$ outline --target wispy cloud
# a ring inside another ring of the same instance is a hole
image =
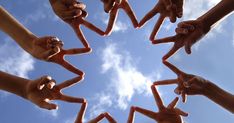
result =
[[[106,47],[102,50],[101,57],[103,62],[102,65],[102,69],[101,73],[110,76],[109,83],[105,90],[95,95],[94,99],[97,101],[96,105],[92,106],[91,109],[91,116],[99,114],[101,112],[105,111],[107,108],[112,107],[124,110],[126,109],[134,94],[139,94],[148,95],[151,93],[150,86],[152,81],[160,78],[160,74],[156,73],[157,76],[145,75],[141,72],[139,71],[135,65],[134,61],[131,56],[127,51],[125,51],[118,49],[118,45],[113,43],[108,43]],[[120,51],[122,52],[117,52]]]
[[[8,73],[22,77],[28,78],[28,73],[33,70],[34,66],[34,61],[30,55],[18,47],[16,46],[11,42],[13,42],[10,38],[6,38],[2,41],[5,42],[1,44],[0,49],[0,57],[1,57],[0,61],[1,67],[0,65],[0,70]],[[1,97],[5,97],[9,94],[7,92],[3,92],[1,91],[0,93]]]
[[[113,32],[126,32],[124,31],[128,30],[129,26],[129,24],[122,21],[118,18],[117,18],[116,22],[113,28]],[[108,24],[109,20],[109,14],[105,14],[104,12],[97,12],[94,16],[94,18],[99,20],[106,25]]]
[[[25,14],[25,15],[22,19],[21,17],[21,22],[25,25],[27,25],[39,22],[42,20],[58,21],[63,21],[57,17],[53,11],[50,5],[46,2],[41,2],[37,3],[39,2],[37,1],[34,2],[38,4],[38,7],[35,8],[34,11],[29,12],[31,13]]]
[[[5,41],[5,43],[0,46],[0,57],[1,57],[0,61],[1,67],[0,65],[0,70],[16,75],[22,77],[28,77],[28,73],[33,70],[34,66],[34,61],[32,57],[27,53],[21,49],[17,46],[16,46],[11,42],[13,42],[10,38],[6,38]]]

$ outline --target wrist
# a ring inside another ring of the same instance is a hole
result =
[[[202,94],[203,95],[207,97],[210,96],[211,92],[210,93],[211,89],[212,91],[213,85],[212,83],[208,81],[205,85],[203,89]]]
[[[201,29],[203,30],[203,34],[206,34],[210,31],[212,24],[207,23],[206,18],[202,16],[198,18],[197,19],[197,20]]]

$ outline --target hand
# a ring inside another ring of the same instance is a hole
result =
[[[183,123],[183,121],[181,117],[182,116],[186,116],[184,117],[188,116],[188,113],[187,113],[183,111],[178,108],[176,108],[177,102],[178,104],[179,99],[177,96],[166,108],[165,106],[161,107],[161,108],[158,113],[158,115],[156,121],[161,122],[166,121],[170,123]]]
[[[73,19],[78,17],[82,15],[83,12],[82,11],[87,7],[82,3],[78,2],[75,0],[50,0],[51,5],[56,15],[58,16],[63,20],[68,23],[70,23]]]
[[[86,53],[91,52],[91,49],[89,48],[77,48],[65,50],[62,48],[63,44],[63,42],[58,39],[59,38],[49,36],[47,37],[38,38],[33,41],[33,45],[31,50],[29,52],[31,55],[38,59],[50,62],[53,62],[58,64],[62,66],[68,70],[72,72],[81,76],[85,75],[84,74],[84,73],[72,65],[63,58],[67,55],[72,55]]]
[[[177,34],[174,36],[164,38],[160,39],[157,39],[151,42],[154,44],[164,43],[173,42],[174,42],[174,46],[171,49],[163,58],[163,60],[165,60],[169,58],[171,56],[178,50],[182,47],[185,46],[185,50],[187,54],[191,54],[191,48],[193,44],[194,44],[200,39],[208,33],[210,29],[210,27],[206,27],[202,22],[198,20],[193,20],[195,21],[185,21],[178,24],[178,26],[175,31],[176,31]]]
[[[185,73],[181,71],[173,65],[170,63],[166,61],[162,62],[170,69],[175,73],[176,73],[178,77],[177,79],[173,79],[160,81],[154,82],[153,86],[154,85],[164,85],[173,84],[177,84],[178,86],[175,90],[174,92],[177,94],[182,96],[182,101],[185,102],[186,102],[186,98],[187,94],[192,95],[199,94],[203,94],[204,91],[208,82],[208,81],[198,76],[197,76],[190,74]]]
[[[103,2],[104,6],[104,11],[107,13],[109,13],[113,8],[115,4],[115,0],[100,0]]]
[[[73,85],[74,84],[82,80],[82,76],[81,78],[80,76],[69,80],[57,85],[56,84],[55,80],[54,80],[49,76],[44,76],[40,78],[35,80],[29,81],[26,88],[26,98],[41,108],[44,108],[49,110],[56,109],[59,107],[55,104],[49,102],[52,100],[60,100],[73,103],[82,103],[86,102],[86,100],[82,98],[77,98],[65,95],[61,92],[62,90],[63,89]]]

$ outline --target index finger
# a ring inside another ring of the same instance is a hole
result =
[[[164,38],[152,40],[153,45],[154,44],[167,43],[171,42],[175,42],[177,36],[175,35],[176,36],[171,36]]]
[[[175,73],[176,73],[178,77],[180,75],[183,74],[183,72],[173,65],[167,61],[163,61],[164,66],[165,65],[171,70]]]
[[[64,49],[65,55],[74,55],[78,54],[87,53],[91,52],[93,50],[90,48],[74,48],[65,50]]]
[[[57,85],[56,85],[59,89],[63,89],[74,85],[75,84],[79,82],[83,79],[83,76],[79,76],[77,77],[76,77],[72,79],[65,81]]]
[[[162,57],[164,58],[162,58],[164,62],[166,60],[179,50],[180,47],[176,47],[175,44],[168,53],[164,56]]]
[[[79,75],[83,75],[83,72],[71,64],[65,60],[60,60],[56,62],[58,64],[62,66],[68,70],[74,73]]]

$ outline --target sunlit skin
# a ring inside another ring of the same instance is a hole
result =
[[[234,1],[232,0],[223,0],[220,2],[215,6],[203,15],[196,19],[197,20],[192,20],[180,22],[177,26],[176,30],[175,28],[176,35],[167,37],[165,38],[152,40],[152,43],[155,44],[166,43],[173,42],[174,44],[172,48],[170,50],[163,58],[163,60],[166,60],[167,59],[179,50],[180,48],[185,47],[185,50],[187,54],[191,54],[191,47],[208,33],[216,24],[216,23],[229,14],[234,10]]]
[[[83,79],[81,76],[76,77],[58,84],[56,84],[56,81],[49,76],[43,76],[37,79],[33,80],[31,80],[23,78],[0,71],[0,90],[4,90],[5,91],[10,92],[30,101],[36,105],[41,108],[48,109],[48,110],[57,109],[58,107],[57,105],[50,102],[50,101],[55,100],[59,100],[72,103],[83,103],[87,101],[83,98],[72,97],[64,94],[62,92],[63,89],[70,87],[79,82]]]
[[[26,88],[26,99],[30,100],[32,102],[42,108],[48,109],[49,110],[58,108],[59,107],[55,104],[50,103],[51,100],[59,100],[72,103],[83,103],[87,101],[83,98],[72,97],[64,94],[62,92],[63,89],[70,87],[79,82],[83,79],[79,76],[56,85],[56,82],[49,76],[45,76],[35,80],[31,80],[28,84]]]
[[[156,23],[154,27],[150,36],[150,40],[153,41],[155,40],[155,36],[156,37],[158,32],[166,17],[168,17],[172,23],[176,22],[177,17],[178,18],[181,18],[183,14],[183,4],[184,0],[159,0],[157,4],[155,5],[153,9],[148,12],[139,23],[139,27],[142,27],[146,23],[152,18],[159,13],[160,14]]]
[[[164,64],[175,73],[178,75],[177,79],[173,79],[158,81],[157,81],[152,84],[156,86],[161,85],[165,85],[176,84],[178,85],[176,89],[175,88],[175,93],[182,96],[183,102],[186,102],[186,99],[187,95],[202,95],[208,98],[214,102],[232,113],[234,113],[234,109],[233,105],[234,101],[234,95],[220,88],[212,82],[203,78],[202,77],[190,74],[188,74],[180,70],[176,67],[170,63],[166,61],[163,61]]]
[[[93,31],[102,36],[106,35],[105,34],[104,31],[103,31],[91,23],[85,20],[85,19],[88,15],[88,14],[85,10],[86,6],[82,3],[75,0],[50,0],[51,5],[54,11],[62,20],[70,25],[73,29],[85,48],[90,48],[89,44],[84,35],[80,27],[83,25]]]
[[[34,57],[40,60],[56,63],[62,66],[68,70],[74,73],[83,77],[84,73],[72,65],[63,58],[67,55],[73,55],[87,53],[91,52],[91,48],[83,48],[63,49],[63,42],[61,41],[56,37],[52,36],[38,37],[31,32],[20,23],[12,16],[2,7],[0,5],[0,19],[5,23],[0,23],[0,29],[3,31],[16,41],[23,49]]]
[[[106,13],[109,13],[109,20],[105,33],[106,35],[110,35],[110,34],[112,31],[118,15],[119,10],[122,9],[123,9],[128,16],[131,20],[132,23],[135,29],[136,28],[138,27],[138,22],[134,13],[131,7],[128,2],[128,0],[100,0],[102,1],[104,5],[104,9]]]
[[[97,123],[103,119],[105,118],[107,119],[109,123],[117,123],[114,119],[109,113],[105,112],[106,113],[102,113],[93,119],[88,121],[88,123]],[[81,106],[80,110],[75,121],[75,123],[83,123],[83,119],[85,114],[88,103],[86,102],[84,102]]]
[[[133,106],[131,107],[127,123],[132,123],[134,122],[135,112],[138,112],[154,120],[158,123],[183,123],[181,116],[187,116],[189,115],[185,112],[177,108],[176,107],[177,103],[179,99],[177,96],[168,106],[164,106],[163,101],[162,101],[160,96],[154,84],[153,86],[152,84],[151,89],[153,94],[157,105],[159,110],[158,112],[154,112],[140,107]]]

